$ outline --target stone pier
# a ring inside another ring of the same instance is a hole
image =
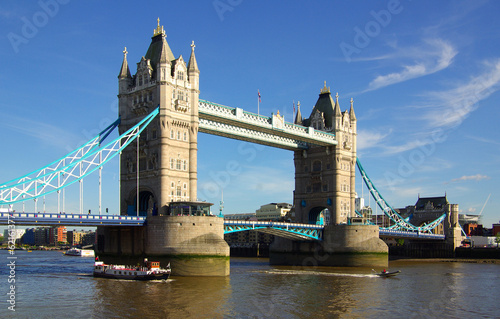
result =
[[[281,238],[276,238],[270,247],[270,263],[274,265],[320,266],[357,267],[388,267],[388,247],[379,237],[379,230],[377,226],[361,225],[333,225],[324,227],[323,240],[319,242],[301,241],[294,241]]]
[[[106,263],[133,264],[141,263],[144,258],[151,260],[160,261],[162,266],[170,262],[173,276],[229,276],[229,247],[223,238],[223,219],[211,216],[149,216],[144,227],[98,227],[97,231],[98,239],[96,253],[98,257]]]

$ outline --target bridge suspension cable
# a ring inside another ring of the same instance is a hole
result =
[[[410,223],[408,218],[406,219],[402,218],[388,203],[382,196],[373,183],[369,178],[366,172],[363,168],[358,158],[357,157],[356,162],[359,171],[370,193],[376,202],[376,203],[382,210],[384,214],[390,218],[395,224],[395,225],[389,227],[381,228],[382,229],[394,229],[410,231],[429,232],[442,222],[446,216],[446,214],[444,214],[432,222],[423,226],[416,226]]]
[[[8,205],[32,199],[36,200],[40,197],[60,190],[82,179],[101,167],[117,155],[136,138],[155,117],[160,112],[158,107],[137,124],[115,139],[104,146],[100,147],[102,143],[120,123],[120,118],[109,126],[98,135],[81,147],[62,158],[40,169],[26,175],[20,178],[9,181],[0,185],[0,205]]]

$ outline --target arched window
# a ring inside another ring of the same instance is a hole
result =
[[[143,84],[143,77],[141,76],[139,76],[139,86],[142,86]]]

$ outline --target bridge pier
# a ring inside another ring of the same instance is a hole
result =
[[[276,237],[274,242],[271,244],[269,253],[270,257],[270,264],[277,265],[325,266],[350,267],[388,267],[388,247],[379,237],[379,230],[377,226],[363,225],[331,225],[325,226],[323,234],[323,240],[319,242],[303,241],[294,241]]]
[[[96,253],[98,257],[106,263],[135,264],[140,263],[145,258],[161,262],[161,266],[171,263],[172,275],[183,276],[229,276],[229,247],[223,237],[224,230],[223,219],[217,217],[197,216],[148,216],[144,226],[98,227],[97,232],[98,239]]]

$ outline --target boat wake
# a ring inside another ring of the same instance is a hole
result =
[[[300,275],[319,276],[342,277],[348,277],[369,278],[378,278],[377,274],[366,274],[344,273],[333,273],[316,271],[300,270],[282,270],[274,269],[276,270],[260,271],[263,273],[277,275]]]

